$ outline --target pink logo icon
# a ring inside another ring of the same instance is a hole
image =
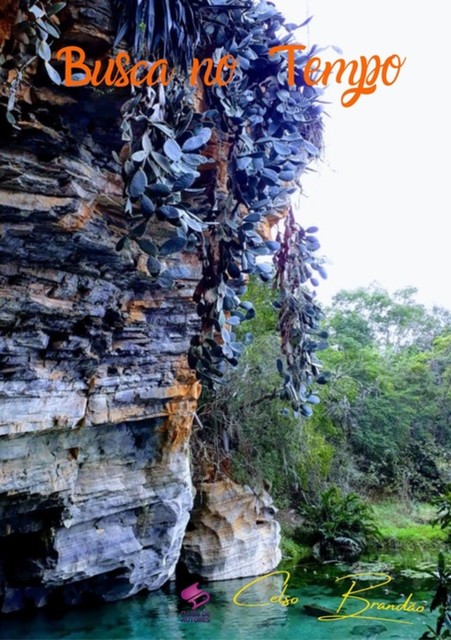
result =
[[[208,603],[211,597],[209,593],[206,592],[199,589],[199,583],[197,582],[192,585],[184,589],[181,593],[181,598],[191,603],[193,610],[198,608]]]

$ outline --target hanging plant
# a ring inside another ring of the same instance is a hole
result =
[[[209,4],[202,0],[143,0],[132,2],[125,0],[114,0],[114,7],[118,25],[115,46],[125,38],[133,52],[136,60],[145,60],[161,58],[168,59],[183,72],[187,72],[191,64],[200,39],[200,19],[195,15]]]
[[[289,198],[300,186],[299,180],[307,166],[320,155],[322,143],[322,117],[321,90],[304,84],[303,69],[315,50],[296,52],[295,83],[288,85],[287,59],[280,53],[271,56],[273,47],[291,42],[297,25],[287,24],[274,5],[265,2],[213,0],[113,0],[118,23],[116,44],[127,42],[134,61],[166,59],[176,73],[168,84],[131,86],[131,96],[122,107],[122,149],[113,156],[121,168],[124,185],[124,212],[129,222],[127,234],[117,243],[118,252],[132,243],[146,253],[149,277],[161,288],[173,287],[178,275],[167,265],[166,257],[182,252],[196,252],[202,265],[202,276],[193,294],[201,324],[199,333],[193,337],[187,358],[202,382],[211,385],[223,381],[228,365],[236,365],[244,347],[238,340],[233,328],[256,314],[250,302],[242,300],[249,275],[256,274],[264,281],[274,280],[281,291],[279,324],[285,361],[278,366],[284,381],[283,396],[291,400],[294,408],[308,416],[317,397],[308,390],[314,381],[324,381],[314,354],[324,343],[316,337],[321,312],[307,283],[317,286],[315,275],[326,276],[320,263],[314,256],[319,246],[312,230],[303,230],[295,220]],[[6,117],[15,126],[15,97],[26,67],[40,58],[53,82],[62,82],[51,62],[51,44],[59,35],[57,14],[65,5],[44,0],[23,0],[15,37],[2,59],[2,73],[7,74],[10,92]],[[232,56],[237,65],[223,82],[210,80],[206,69],[203,83],[192,82],[189,70],[194,59],[210,58],[212,66]],[[276,240],[268,232],[274,220],[285,217],[284,230]],[[166,233],[161,240],[162,223]]]
[[[13,36],[0,54],[0,83],[4,85],[8,98],[6,108],[6,119],[13,126],[17,128],[17,118],[15,114],[17,104],[17,97],[22,87],[28,69],[40,61],[43,65],[50,79],[56,84],[61,84],[61,77],[51,63],[51,44],[60,37],[58,13],[66,6],[66,2],[53,2],[49,0],[22,0],[16,22],[13,28]]]
[[[281,295],[279,324],[286,361],[279,366],[284,382],[283,396],[291,401],[295,410],[309,416],[317,397],[307,389],[319,377],[319,365],[313,353],[325,343],[308,337],[317,330],[321,313],[305,283],[317,284],[311,269],[325,277],[324,269],[313,256],[319,245],[311,232],[304,232],[296,222],[288,203],[304,170],[320,153],[322,134],[320,91],[304,84],[302,70],[313,51],[298,56],[296,86],[287,87],[287,63],[283,56],[272,57],[268,51],[277,43],[291,41],[294,25],[286,25],[284,36],[280,35],[285,20],[272,4],[248,2],[237,4],[197,2],[195,14],[187,11],[184,2],[172,3],[165,9],[155,2],[136,4],[137,14],[122,12],[117,39],[128,33],[137,57],[151,51],[154,58],[163,54],[186,71],[168,88],[155,93],[143,88],[124,108],[123,134],[128,154],[122,152],[127,214],[140,218],[128,237],[149,254],[148,269],[160,286],[171,286],[173,282],[168,272],[162,270],[161,257],[190,248],[197,251],[202,263],[202,276],[194,294],[202,329],[192,340],[188,356],[189,363],[202,381],[210,386],[223,380],[228,364],[236,365],[244,347],[237,339],[233,328],[256,314],[251,303],[242,300],[249,274],[256,274],[266,282],[275,277],[274,261]],[[230,54],[239,62],[231,84],[208,83],[203,90],[204,112],[199,114],[187,76],[187,60],[195,54],[201,58],[210,54],[215,62]],[[198,169],[208,161],[216,165],[214,150],[207,159],[204,151],[213,138],[227,151],[227,182],[221,184],[216,171],[214,185],[207,184]],[[274,240],[264,235],[265,223],[276,212],[288,212],[283,239]],[[174,228],[172,236],[159,246],[151,238],[152,216],[165,221]],[[180,59],[180,39],[187,43],[188,58]],[[186,19],[175,27],[173,17],[178,10]],[[160,26],[154,33],[150,27],[158,22]]]

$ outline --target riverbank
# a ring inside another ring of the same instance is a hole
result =
[[[381,540],[382,552],[393,553],[395,552],[400,555],[413,554],[419,559],[428,559],[437,555],[440,550],[448,555],[451,550],[450,546],[447,542],[447,534],[437,526],[433,526],[432,522],[436,515],[436,507],[427,503],[419,503],[415,502],[407,503],[396,501],[384,501],[372,505],[375,516],[375,520],[380,530],[382,538]]]
[[[420,561],[434,560],[440,550],[451,559],[451,546],[447,540],[447,535],[438,527],[431,524],[437,512],[434,506],[427,503],[407,502],[388,500],[371,504],[375,517],[375,521],[381,533],[381,539],[378,547],[373,550],[374,555],[395,554],[401,557],[413,555]],[[302,528],[302,518],[293,510],[281,510],[278,514],[278,519],[281,525],[282,539],[281,544],[283,559],[295,563],[308,560],[311,556],[311,548],[303,543]]]

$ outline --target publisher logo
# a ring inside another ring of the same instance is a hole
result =
[[[210,601],[211,597],[209,593],[198,588],[200,583],[196,582],[188,587],[181,591],[180,596],[182,599],[191,604],[191,611],[182,611],[181,616],[182,622],[209,622],[210,620],[208,611],[200,612],[196,612],[197,609],[204,606]]]

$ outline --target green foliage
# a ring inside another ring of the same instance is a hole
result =
[[[281,357],[280,344],[275,325],[278,313],[273,304],[278,293],[268,284],[251,277],[247,295],[251,298],[257,312],[246,328],[252,331],[253,341],[249,343],[237,368],[231,371],[227,379],[227,385],[212,392],[204,388],[198,412],[203,428],[198,437],[202,439],[203,446],[194,445],[197,466],[205,475],[205,461],[212,458],[222,460],[220,467],[241,483],[264,486],[269,489],[278,507],[290,506],[293,496],[302,493],[316,496],[322,489],[330,468],[334,451],[333,446],[326,441],[325,433],[310,422],[288,410],[286,401],[280,398],[281,379],[277,367],[277,359]],[[247,341],[243,327],[239,327],[240,337]]]
[[[318,429],[326,419],[333,428],[332,442],[339,451],[346,451],[347,461],[339,454],[331,478],[342,483],[345,469],[351,485],[373,494],[390,493],[407,498],[428,499],[440,490],[449,473],[449,442],[451,438],[449,415],[451,360],[451,323],[449,311],[438,309],[429,310],[414,302],[412,288],[406,288],[391,296],[379,287],[340,292],[335,298],[333,307],[326,311],[330,348],[322,353],[323,364],[331,373],[329,384],[323,389],[322,402],[312,419]]]
[[[448,532],[448,535],[451,539],[451,483],[445,487],[445,491],[432,501],[437,509],[437,515],[433,522],[434,525],[439,525],[441,529]]]
[[[375,523],[372,509],[355,493],[344,494],[337,486],[332,485],[322,493],[318,502],[302,504],[298,507],[299,512],[305,519],[304,523],[301,528],[301,533],[309,538],[312,544],[319,543],[321,548],[325,548],[329,545],[334,546],[339,538],[347,538],[357,543],[362,550],[380,538],[380,533]]]
[[[290,563],[295,564],[299,563],[300,561],[310,557],[311,553],[310,547],[301,544],[288,535],[282,530],[281,543],[282,560],[290,561]]]
[[[256,338],[264,335],[268,336],[272,336],[277,340],[277,329],[278,311],[275,305],[278,300],[278,291],[269,283],[265,283],[253,277],[250,277],[245,296],[245,300],[250,302],[255,309],[256,313],[254,318],[250,319],[243,325],[238,326],[236,330],[238,336],[243,339],[247,333]]]
[[[366,310],[367,291],[353,297],[352,308],[345,307],[345,293],[340,296],[340,304],[329,310],[324,324],[330,335],[330,348],[322,351],[321,358],[330,375],[329,384],[322,387],[321,400],[312,417],[307,420],[288,412],[279,395],[280,379],[275,363],[281,357],[279,340],[275,328],[277,293],[270,285],[251,278],[247,296],[255,303],[256,315],[247,325],[254,335],[254,342],[249,345],[237,369],[229,379],[229,386],[211,396],[205,395],[201,418],[206,427],[204,435],[208,442],[213,441],[209,433],[228,434],[217,438],[221,456],[229,461],[228,471],[241,481],[265,484],[275,496],[278,507],[296,503],[302,495],[306,501],[318,502],[321,493],[329,483],[337,485],[346,493],[355,491],[379,499],[383,496],[396,496],[397,500],[411,504],[412,499],[428,501],[442,489],[449,472],[449,442],[451,434],[448,417],[451,364],[451,345],[448,313],[437,310],[432,313],[425,310],[402,340],[396,337],[396,325],[392,324],[390,334],[397,347],[389,346],[374,336],[385,333],[370,326],[376,321]],[[431,539],[431,545],[442,543],[440,532],[412,523],[400,536],[414,546],[422,535]],[[236,330],[245,342],[248,338],[243,325]],[[387,533],[386,537],[398,544],[398,536]],[[383,296],[386,308],[392,298]],[[410,298],[400,292],[396,296],[401,299]],[[224,452],[224,436],[229,448]]]
[[[419,640],[429,640],[451,638],[451,571],[445,565],[445,559],[443,553],[439,553],[437,571],[429,573],[436,579],[436,591],[430,606],[431,611],[438,609],[438,616],[435,629],[428,626],[428,630],[423,634]]]
[[[385,349],[391,348],[396,351],[405,346],[414,345],[418,348],[423,349],[430,345],[431,341],[436,334],[437,327],[449,325],[451,320],[451,315],[447,310],[435,308],[430,312],[422,305],[415,302],[415,295],[417,291],[414,287],[406,287],[395,292],[392,296],[385,290],[376,284],[372,284],[368,289],[363,287],[350,291],[341,290],[334,298],[333,307],[338,317],[333,317],[332,326],[343,313],[348,319],[352,318],[359,323],[364,334],[364,340],[359,342],[372,342]],[[355,323],[342,328],[341,334],[357,338]]]
[[[381,543],[382,553],[386,552],[408,557],[416,562],[421,558],[429,558],[436,554],[445,543],[445,537],[442,531],[432,525],[435,511],[433,505],[426,503],[404,502],[399,499],[386,499],[382,502],[373,503],[372,508],[375,515],[376,522],[380,523]]]

